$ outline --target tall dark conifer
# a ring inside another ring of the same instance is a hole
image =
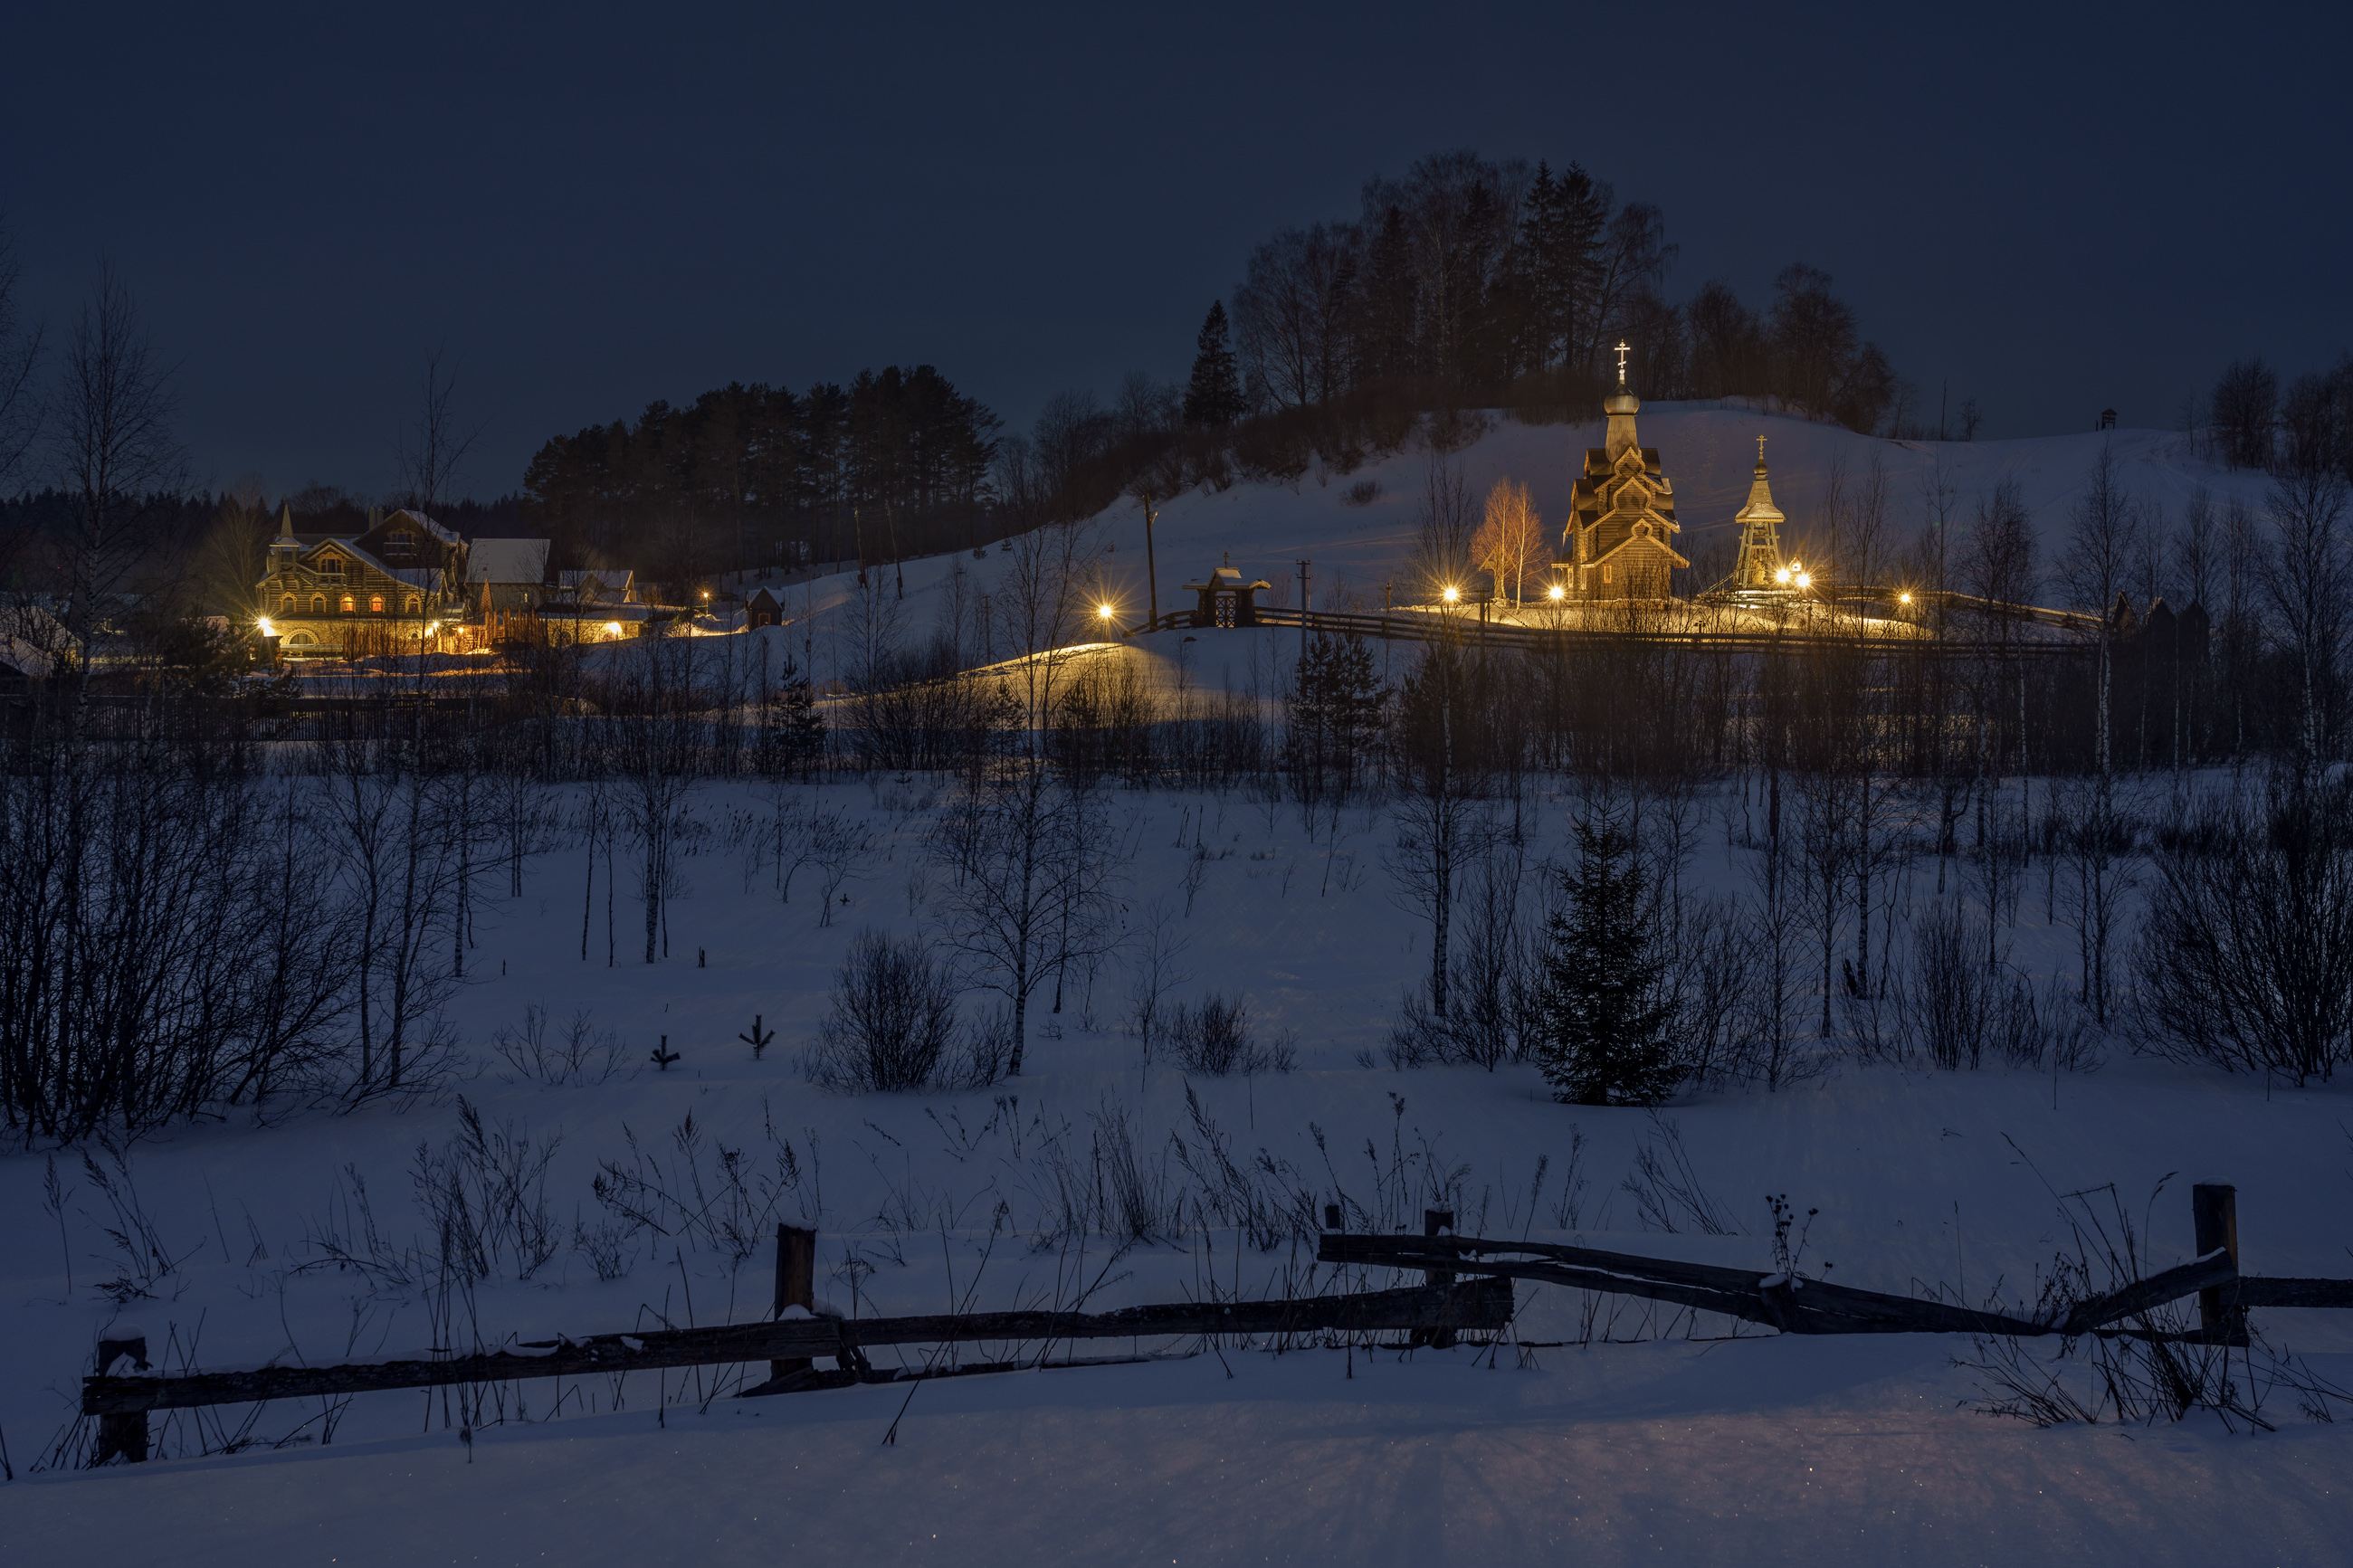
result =
[[[1183,415],[1187,425],[1208,428],[1225,428],[1237,422],[1244,409],[1237,359],[1231,346],[1229,321],[1222,301],[1213,301],[1197,339],[1197,353],[1184,401]]]
[[[1544,993],[1537,1029],[1542,1073],[1561,1100],[1577,1104],[1654,1104],[1664,1099],[1684,1074],[1670,1035],[1675,1007],[1665,991],[1658,911],[1628,835],[1607,815],[1576,821],[1578,866],[1565,878],[1569,907],[1549,920]]]

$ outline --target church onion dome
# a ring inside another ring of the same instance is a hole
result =
[[[1640,410],[1640,400],[1631,392],[1621,385],[1617,391],[1605,399],[1603,406],[1606,413],[1611,415],[1634,415]]]

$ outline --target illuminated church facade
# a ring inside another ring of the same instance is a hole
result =
[[[1584,464],[1573,486],[1569,515],[1564,526],[1556,574],[1569,600],[1588,602],[1669,598],[1672,569],[1690,565],[1672,542],[1679,531],[1672,483],[1662,473],[1658,449],[1641,447],[1635,425],[1641,404],[1625,384],[1625,345],[1620,344],[1619,387],[1603,402],[1608,422],[1604,447],[1587,449]]]

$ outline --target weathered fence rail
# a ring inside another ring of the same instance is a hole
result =
[[[1593,1291],[1636,1296],[1715,1312],[1795,1333],[1955,1332],[2011,1335],[2080,1334],[2165,1302],[2238,1279],[2229,1256],[2220,1251],[2078,1305],[2062,1321],[2047,1322],[1936,1301],[1888,1295],[1830,1283],[1710,1265],[1678,1263],[1573,1247],[1449,1237],[1432,1238],[1340,1234],[1323,1237],[1318,1262],[1458,1271],[1561,1284]]]
[[[1534,1280],[1670,1302],[1798,1333],[1960,1332],[2021,1337],[2091,1334],[2190,1295],[2200,1296],[2201,1328],[2185,1337],[2216,1342],[2246,1343],[2245,1310],[2252,1308],[2353,1308],[2353,1280],[2252,1277],[2239,1274],[2234,1188],[2204,1183],[2191,1191],[2197,1258],[2072,1305],[2063,1315],[2042,1320],[1732,1268],[1664,1260],[1567,1246],[1435,1234],[1451,1218],[1433,1211],[1424,1237],[1326,1232],[1318,1245],[1319,1263],[1422,1269],[1451,1279],[1456,1272]]]
[[[849,1320],[818,1316],[710,1327],[522,1342],[489,1352],[330,1366],[278,1366],[156,1376],[96,1374],[83,1380],[82,1413],[111,1422],[140,1422],[149,1411],[534,1378],[575,1377],[700,1365],[784,1363],[773,1381],[786,1384],[812,1357],[858,1358],[868,1347],[1007,1341],[1043,1345],[1087,1340],[1390,1331],[1499,1331],[1507,1325],[1514,1300],[1509,1281],[1492,1278],[1460,1286],[1262,1300],[1212,1301],[1143,1306],[1100,1313],[1038,1310]],[[118,1426],[100,1438],[111,1452],[145,1454],[143,1426],[137,1433]],[[110,1359],[143,1359],[143,1345],[121,1341]]]

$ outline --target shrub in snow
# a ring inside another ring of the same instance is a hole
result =
[[[1166,1028],[1166,1036],[1177,1060],[1187,1071],[1211,1076],[1290,1071],[1295,1064],[1295,1048],[1288,1034],[1262,1046],[1252,1035],[1245,999],[1238,994],[1230,1002],[1213,991],[1196,1006],[1176,1005]]]
[[[1001,1077],[1011,1052],[1011,1021],[1001,1013],[987,1016],[958,1030],[956,989],[953,975],[918,939],[894,939],[869,930],[856,938],[836,976],[830,1010],[803,1063],[810,1081],[845,1091],[892,1091],[937,1087],[976,1087]]]
[[[2146,923],[2135,955],[2142,1019],[2165,1049],[2226,1068],[2326,1079],[2353,1056],[2353,779],[2318,777],[2284,768],[2269,778],[2257,803],[2224,798],[2160,837]]]

